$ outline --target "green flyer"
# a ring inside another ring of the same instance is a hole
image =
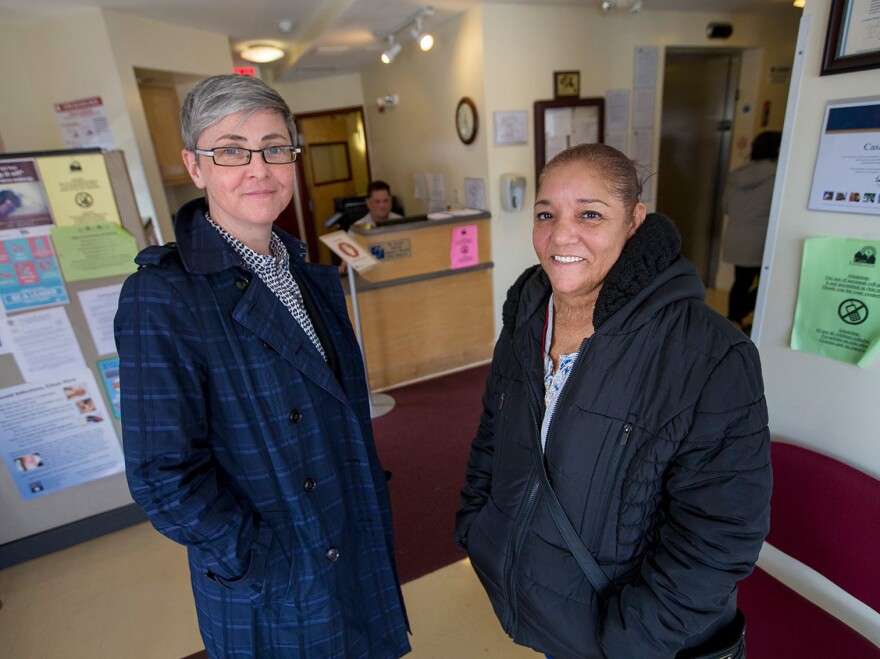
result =
[[[134,259],[138,251],[135,238],[118,224],[110,223],[55,226],[50,229],[65,280],[69,282],[105,277],[130,274],[136,270]]]
[[[865,368],[880,351],[880,266],[877,262],[880,241],[831,237],[816,237],[805,240],[799,288],[791,340],[791,348],[825,356]]]

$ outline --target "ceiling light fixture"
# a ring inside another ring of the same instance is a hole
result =
[[[413,37],[419,44],[422,51],[428,51],[433,47],[434,39],[431,34],[423,31],[422,24],[422,16],[418,16],[415,20],[410,30]]]
[[[643,8],[643,0],[602,0],[599,5],[599,8],[606,13],[618,10],[624,10],[630,13],[639,13]]]
[[[381,61],[386,64],[392,63],[402,49],[402,45],[396,42],[393,35],[389,35],[387,39],[388,43],[388,47],[383,52],[381,56]]]
[[[435,11],[431,5],[424,7],[393,29],[386,38],[388,46],[381,55],[381,61],[387,64],[392,62],[402,48],[401,44],[396,40],[395,36],[406,35],[407,31],[412,38],[418,42],[422,51],[429,51],[434,46],[434,39],[432,35],[423,31],[422,24],[423,17],[432,16]]]
[[[272,45],[266,44],[253,44],[243,49],[240,53],[240,57],[245,60],[256,63],[268,63],[276,61],[284,57],[285,53],[282,49]]]
[[[797,8],[804,8],[805,6],[805,1],[807,0],[794,0],[793,2],[793,6]]]

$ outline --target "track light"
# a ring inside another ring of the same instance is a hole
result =
[[[392,63],[402,49],[401,44],[397,43],[392,35],[389,35],[388,40],[388,46],[381,56],[381,61],[386,64]]]
[[[422,8],[414,15],[406,20],[389,33],[386,39],[388,43],[388,47],[384,50],[381,56],[381,61],[387,64],[392,62],[402,49],[401,44],[396,41],[395,35],[405,35],[408,33],[414,40],[418,42],[422,51],[428,51],[434,46],[434,39],[431,34],[423,31],[422,26],[422,19],[426,16],[432,16],[434,12],[433,7],[429,5]]]
[[[794,0],[793,2],[793,6],[797,8],[804,8],[805,6],[805,0]]]
[[[422,17],[418,16],[412,26],[410,32],[413,37],[419,44],[422,51],[428,51],[433,47],[434,39],[430,33],[423,32],[422,25]]]

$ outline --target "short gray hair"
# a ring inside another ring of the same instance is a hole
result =
[[[180,114],[181,132],[185,149],[191,151],[196,150],[198,140],[203,132],[212,125],[232,114],[243,112],[247,115],[264,110],[275,112],[284,119],[293,143],[296,133],[293,115],[288,105],[278,92],[260,79],[249,75],[230,74],[210,77],[198,83],[186,96]]]

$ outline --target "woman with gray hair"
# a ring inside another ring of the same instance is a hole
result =
[[[297,153],[293,116],[278,92],[252,76],[223,75],[203,80],[189,93],[182,108],[183,160],[195,186],[205,191],[205,197],[185,204],[175,217],[176,243],[147,248],[135,258],[140,268],[124,284],[114,327],[121,368],[122,420],[127,477],[132,495],[161,533],[187,547],[200,630],[210,657],[400,657],[408,652],[407,624],[395,565],[388,491],[371,432],[367,385],[360,351],[349,321],[337,271],[334,267],[305,263],[305,245],[272,225],[291,200]]]

